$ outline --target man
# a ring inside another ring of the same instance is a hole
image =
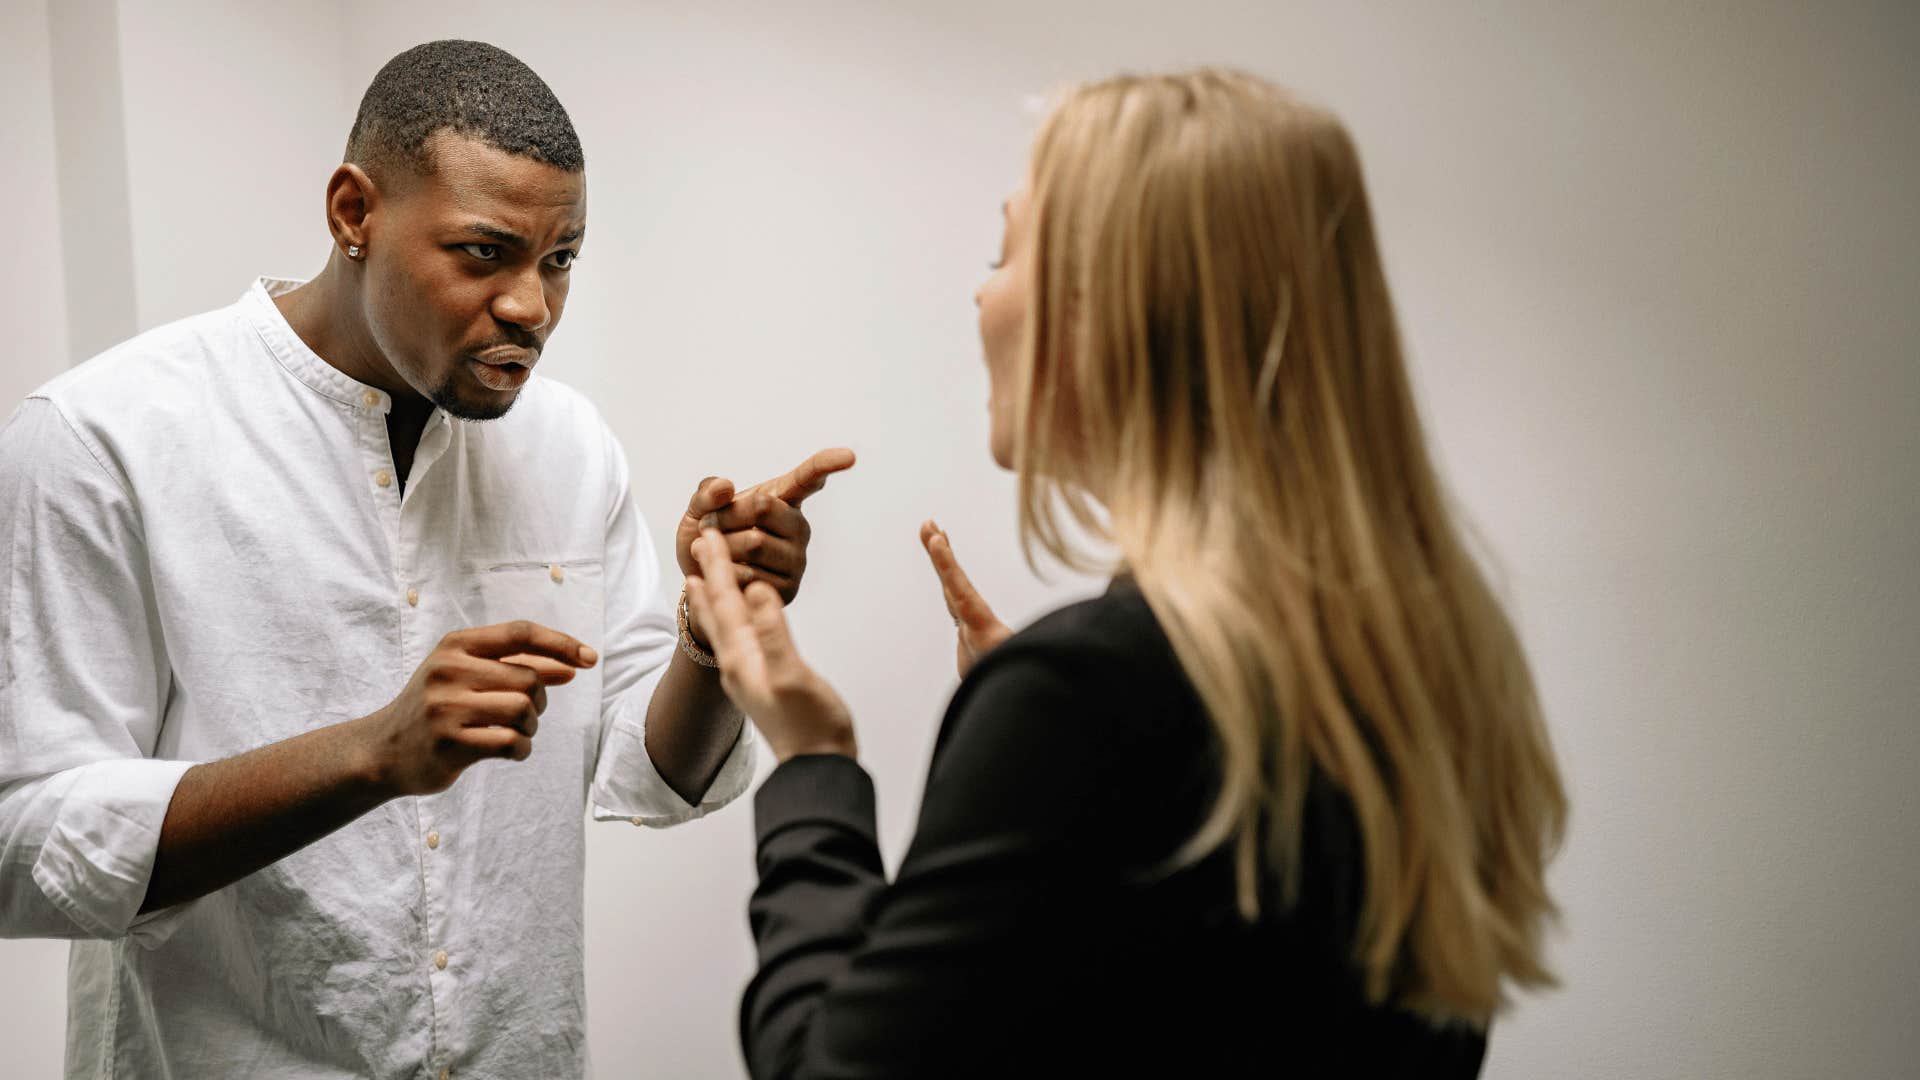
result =
[[[403,52],[372,81],[326,198],[334,251],[311,283],[260,281],[234,306],[149,332],[63,375],[29,398],[0,433],[0,932],[72,938],[68,1076],[553,1077],[584,1074],[583,816],[664,827],[697,817],[738,796],[752,777],[753,743],[721,691],[698,623],[674,622],[648,533],[629,498],[626,457],[600,417],[579,394],[531,374],[561,314],[585,227],[583,157],[568,115],[534,72],[492,46],[448,40]],[[724,479],[701,483],[675,537],[683,574],[702,520],[726,530],[740,580],[764,579],[790,601],[803,575],[809,528],[796,505],[853,455],[825,450],[788,475],[737,495]]]

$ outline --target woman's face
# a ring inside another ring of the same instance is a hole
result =
[[[991,424],[990,448],[994,461],[1003,468],[1013,468],[1015,380],[1019,366],[1018,355],[1023,343],[1032,266],[1028,228],[1029,192],[1025,184],[1003,204],[1003,229],[999,260],[992,264],[990,276],[977,289],[975,298],[979,313],[979,326],[990,386],[989,408]]]

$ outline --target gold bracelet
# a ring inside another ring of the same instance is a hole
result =
[[[684,586],[677,603],[677,624],[680,648],[687,657],[700,666],[712,669],[718,667],[718,662],[712,653],[700,646],[691,633],[687,602],[687,594]]]

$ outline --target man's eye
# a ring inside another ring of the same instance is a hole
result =
[[[462,249],[476,258],[485,261],[493,261],[498,258],[499,250],[497,245],[489,244],[462,244]]]
[[[554,253],[550,257],[557,268],[568,269],[573,261],[577,259],[579,253],[570,249],[564,249]]]

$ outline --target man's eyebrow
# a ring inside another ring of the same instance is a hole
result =
[[[1003,217],[1009,216],[1009,201],[1003,201],[1000,207]]]
[[[472,222],[467,227],[468,231],[485,236],[504,245],[525,249],[532,245],[525,238],[507,229],[481,222]],[[557,244],[570,244],[580,240],[584,235],[585,229],[583,225],[558,237]]]
[[[485,236],[502,244],[524,249],[529,246],[525,238],[509,230],[497,226],[475,221],[467,226],[469,232]]]

